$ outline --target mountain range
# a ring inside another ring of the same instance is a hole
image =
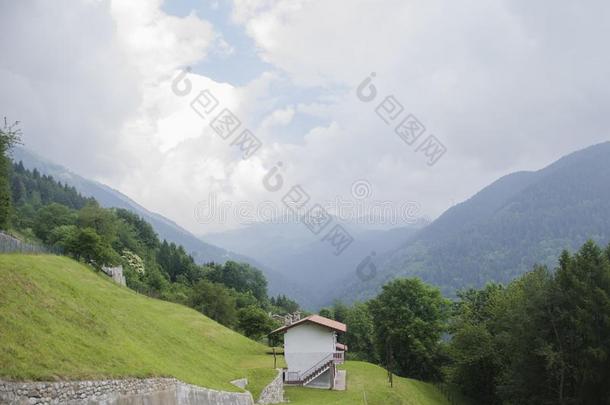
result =
[[[604,245],[610,242],[610,191],[607,180],[610,176],[610,143],[602,143],[571,154],[539,171],[514,173],[501,178],[466,201],[450,209],[400,246],[376,257],[374,261],[377,270],[375,278],[364,281],[346,277],[338,297],[348,302],[370,298],[376,294],[384,283],[396,277],[418,277],[441,288],[446,295],[454,295],[456,290],[471,287],[480,287],[490,282],[506,283],[538,264],[554,267],[561,251],[565,249],[573,251],[590,239]]]
[[[49,162],[20,147],[14,151],[14,159],[76,187],[83,195],[95,197],[103,206],[127,208],[151,223],[161,238],[183,245],[199,263],[233,260],[247,262],[263,270],[269,282],[269,289],[272,294],[282,293],[294,298],[307,309],[316,309],[337,299],[350,302],[372,298],[386,282],[396,277],[418,277],[441,288],[444,294],[451,296],[459,289],[482,286],[490,282],[506,283],[538,264],[554,267],[562,249],[575,250],[590,238],[602,244],[610,243],[610,190],[605,179],[610,178],[610,141],[573,153],[538,171],[514,173],[501,178],[462,203],[451,208],[430,224],[423,220],[389,229],[374,229],[353,223],[342,223],[354,237],[353,245],[342,255],[334,256],[330,248],[316,238],[301,223],[255,223],[234,230],[197,237],[165,217],[151,212],[119,192],[100,183],[83,178],[58,165]]]
[[[301,291],[299,287],[284,275],[279,273],[250,257],[216,246],[201,239],[164,216],[150,211],[122,193],[97,181],[91,180],[79,175],[60,165],[50,161],[34,153],[23,147],[15,147],[12,152],[12,159],[17,162],[21,160],[27,169],[37,169],[40,173],[50,175],[57,180],[74,187],[84,196],[93,197],[104,207],[108,208],[113,207],[126,209],[138,215],[151,224],[161,239],[183,246],[198,264],[213,262],[218,263],[224,263],[228,260],[248,263],[260,269],[264,272],[269,283],[269,293],[275,295]]]
[[[96,181],[90,180],[74,173],[62,166],[51,162],[22,147],[16,147],[12,153],[14,162],[22,161],[25,167],[29,169],[35,168],[43,174],[51,175],[57,180],[75,187],[83,196],[93,197],[104,207],[113,207],[126,209],[137,214],[150,223],[161,238],[183,246],[199,263],[212,262],[223,263],[229,260],[250,262],[254,260],[211,244],[206,243],[169,219],[163,216],[148,210],[122,193]]]
[[[120,192],[101,183],[85,178],[22,147],[13,150],[13,160],[22,162],[26,168],[38,170],[74,187],[83,195],[93,197],[104,207],[124,208],[137,214],[150,223],[161,238],[183,246],[199,264],[210,262],[224,263],[229,260],[248,263],[262,270],[268,280],[270,295],[284,294],[296,300],[306,308],[316,309],[337,291],[334,284],[353,272],[361,258],[350,254],[335,256],[327,244],[322,243],[300,223],[258,223],[222,233],[197,237],[168,218],[150,211]],[[398,246],[427,223],[422,220],[410,225],[392,229],[370,229],[353,224],[343,224],[356,239],[349,251],[355,252],[376,250],[380,252]],[[321,277],[329,282],[321,285],[318,281]]]
[[[276,270],[276,274],[281,274],[289,283],[274,280],[274,284],[282,286],[284,292],[307,308],[319,308],[321,304],[333,299],[338,289],[338,283],[343,283],[346,278],[356,275],[356,266],[371,252],[383,252],[404,243],[427,223],[423,220],[390,229],[370,229],[359,223],[350,223],[334,218],[346,228],[354,240],[342,255],[336,256],[328,243],[320,241],[320,237],[316,237],[300,222],[280,223],[255,223],[242,228],[205,236],[208,241],[231,250],[238,251],[254,259],[268,268]]]

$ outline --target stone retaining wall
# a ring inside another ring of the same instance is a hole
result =
[[[235,393],[211,390],[183,383],[175,379],[169,378],[152,378],[150,379],[132,379],[89,381],[55,382],[31,382],[25,383],[0,381],[0,404],[22,405],[29,404],[61,404],[74,405],[78,404],[101,405],[255,405],[250,393]]]
[[[278,374],[274,380],[269,384],[265,387],[260,396],[258,402],[260,404],[276,404],[284,402],[284,395],[283,374],[282,370],[278,368]]]
[[[102,271],[106,274],[113,279],[113,281],[120,285],[125,286],[126,286],[126,279],[124,275],[124,271],[122,265],[121,265],[114,267],[110,267],[102,266]]]

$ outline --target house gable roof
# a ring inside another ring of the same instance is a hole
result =
[[[338,332],[345,333],[347,330],[347,326],[340,322],[317,315],[311,315],[289,325],[286,325],[271,332],[270,334],[281,333],[285,332],[289,329],[307,323],[311,323],[319,325]]]

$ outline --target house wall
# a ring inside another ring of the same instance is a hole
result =
[[[317,363],[329,354],[335,352],[335,333],[327,328],[317,325],[309,323],[304,323],[287,330],[284,337],[284,343],[285,357],[288,367],[288,372],[304,372]]]

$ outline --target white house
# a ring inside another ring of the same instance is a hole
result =
[[[287,367],[284,372],[284,384],[300,385],[315,388],[333,389],[335,385],[336,365],[343,363],[347,347],[337,342],[337,333],[346,333],[347,325],[318,315],[314,315],[292,322],[272,332],[273,333],[284,333],[284,350]]]

